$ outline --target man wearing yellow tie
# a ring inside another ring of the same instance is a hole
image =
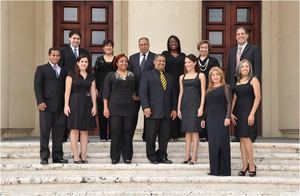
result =
[[[162,163],[169,164],[173,162],[167,159],[167,147],[169,138],[170,126],[170,122],[171,118],[175,119],[177,115],[176,110],[177,103],[176,96],[174,89],[174,82],[172,76],[164,72],[165,66],[165,57],[161,54],[157,54],[154,59],[154,69],[144,72],[141,78],[139,90],[140,99],[142,107],[144,112],[145,118],[145,127],[144,127],[146,135],[146,152],[148,160],[153,164]],[[155,151],[155,142],[158,135],[159,150]]]

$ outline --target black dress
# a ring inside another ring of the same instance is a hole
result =
[[[237,97],[235,107],[233,112],[237,118],[237,120],[236,133],[238,138],[252,138],[252,133],[253,135],[254,130],[256,130],[256,121],[254,121],[254,125],[249,127],[248,122],[248,117],[251,111],[255,98],[254,90],[252,85],[250,83],[252,79],[252,78],[245,84],[240,84],[236,85],[235,89],[235,93]]]
[[[69,72],[68,76],[72,77],[72,82],[71,93],[69,103],[71,113],[70,114],[68,118],[68,129],[74,129],[86,131],[87,130],[93,130],[96,128],[96,124],[95,117],[92,116],[91,111],[93,106],[92,102],[92,98],[90,92],[90,90],[92,83],[95,79],[93,75],[94,74],[88,73],[86,79],[85,79],[80,75],[79,75],[74,72]]]
[[[220,86],[207,91],[206,95],[205,108],[205,113],[208,136],[209,151],[210,171],[211,175],[221,176],[227,176],[231,175],[230,147],[230,141],[229,126],[225,127],[224,122],[225,118],[230,118],[231,110],[231,92],[227,86]]]
[[[208,86],[208,76],[209,72],[211,69],[211,68],[215,66],[220,67],[220,65],[217,59],[211,56],[209,56],[202,61],[199,55],[198,60],[198,62],[200,70],[200,73],[203,73],[205,75],[206,81],[206,90]]]
[[[183,93],[181,101],[181,108],[180,106],[182,116],[181,125],[181,132],[200,132],[201,128],[200,126],[201,122],[200,121],[200,117],[196,116],[198,115],[198,108],[200,107],[201,97],[201,83],[199,79],[199,72],[196,77],[193,79],[185,79],[185,74],[182,81],[183,85]]]
[[[184,73],[184,69],[185,59],[186,55],[184,53],[180,53],[177,57],[174,57],[169,51],[165,51],[161,53],[165,56],[166,60],[166,64],[165,69],[166,73],[168,73],[173,77],[174,81],[174,90],[176,94],[176,98],[178,101],[179,91],[179,77]],[[171,121],[170,138],[176,139],[177,138],[182,136],[180,129],[181,127],[181,121],[179,118],[175,118],[177,119]]]
[[[106,62],[104,58],[104,56],[100,56],[98,57],[97,57],[94,68],[94,74],[96,81],[96,87],[99,93],[98,100],[98,111],[99,127],[99,131],[100,139],[108,140],[110,137],[109,122],[103,115],[103,108],[104,110],[103,103],[102,95],[104,80],[105,76],[110,72],[115,71],[115,69],[113,66],[113,61],[111,62]]]

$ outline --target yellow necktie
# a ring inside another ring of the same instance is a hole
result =
[[[163,89],[166,90],[167,86],[167,82],[164,74],[163,71],[160,71],[160,78]]]

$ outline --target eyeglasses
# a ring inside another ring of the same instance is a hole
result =
[[[127,61],[118,61],[119,64],[127,64],[129,62]]]

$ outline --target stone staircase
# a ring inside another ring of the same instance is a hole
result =
[[[170,142],[168,146],[169,159],[173,161],[173,164],[160,164],[156,165],[150,164],[145,156],[145,143],[140,141],[134,141],[134,150],[133,163],[129,165],[122,163],[111,165],[109,155],[110,142],[98,142],[91,140],[88,146],[88,158],[89,164],[73,164],[71,159],[70,144],[64,143],[65,157],[69,159],[70,164],[52,164],[50,159],[49,164],[45,166],[39,164],[39,141],[3,141],[0,146],[1,150],[1,195],[139,195],[236,195],[299,195],[299,191],[300,181],[299,177],[300,161],[299,153],[300,145],[297,143],[254,143],[254,150],[255,161],[258,169],[256,177],[240,177],[236,175],[241,168],[239,143],[231,143],[231,150],[232,176],[228,177],[218,177],[205,175],[209,172],[208,155],[208,146],[206,142],[200,143],[198,164],[190,165],[181,164],[184,158],[184,142]]]

